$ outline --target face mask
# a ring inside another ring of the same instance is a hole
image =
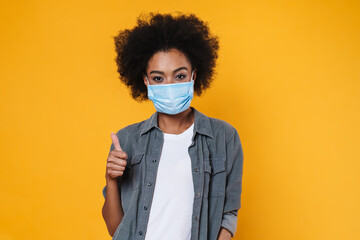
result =
[[[191,77],[191,82],[167,84],[150,85],[146,75],[148,85],[147,86],[148,93],[148,97],[153,103],[157,111],[159,112],[173,115],[184,111],[190,107],[190,104],[193,97],[194,86],[193,75],[193,71]]]

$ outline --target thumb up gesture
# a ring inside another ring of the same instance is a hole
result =
[[[112,142],[114,145],[114,150],[110,151],[107,161],[106,170],[106,175],[105,173],[106,180],[114,180],[118,177],[123,175],[127,161],[128,156],[126,152],[122,151],[122,149],[119,143],[119,141],[115,133],[111,133]]]

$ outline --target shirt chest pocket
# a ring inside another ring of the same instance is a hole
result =
[[[210,157],[212,158],[204,159],[204,165],[205,183],[209,183],[208,184],[209,193],[208,196],[222,196],[225,194],[226,180],[225,159],[226,158],[218,157]]]
[[[123,178],[121,190],[127,191],[128,190],[132,190],[139,189],[142,177],[142,172],[143,158],[144,154],[143,153],[140,153],[133,155],[128,162],[126,166],[126,168],[124,172],[124,178]]]

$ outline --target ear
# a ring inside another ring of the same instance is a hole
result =
[[[195,81],[197,74],[197,69],[195,67],[193,75],[193,80],[195,83]]]
[[[143,80],[146,87],[148,83],[147,81],[146,74],[146,73],[143,74]]]

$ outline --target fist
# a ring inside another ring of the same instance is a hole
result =
[[[114,150],[110,151],[109,155],[107,159],[106,171],[105,178],[109,180],[113,180],[120,176],[122,176],[124,172],[127,161],[128,156],[126,152],[122,151],[122,149],[119,143],[119,141],[116,135],[117,134],[111,133],[112,142],[114,145]]]

